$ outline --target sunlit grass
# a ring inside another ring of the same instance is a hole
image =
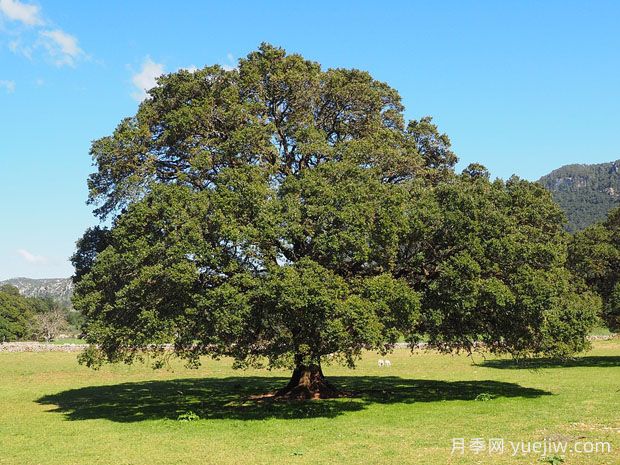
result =
[[[86,342],[82,339],[78,338],[72,338],[74,337],[70,338],[58,338],[52,341],[53,344],[61,345],[64,344],[83,344]]]
[[[515,441],[537,441],[550,439],[612,442],[612,454],[568,455],[565,464],[620,464],[620,344],[617,340],[596,342],[593,352],[559,366],[547,361],[522,367],[508,361],[420,352],[413,354],[401,349],[389,356],[393,366],[379,368],[376,354],[366,354],[356,371],[328,365],[324,370],[333,382],[357,394],[356,398],[300,403],[258,403],[248,398],[281,386],[290,374],[282,371],[234,371],[229,361],[206,361],[200,370],[188,370],[176,362],[169,370],[153,371],[145,366],[111,366],[94,372],[76,364],[76,353],[0,353],[0,367],[3,377],[0,387],[0,464],[22,465],[33,464],[151,464],[387,464],[500,463],[542,463],[537,455],[512,458],[511,453],[451,455],[452,438],[503,438]]]

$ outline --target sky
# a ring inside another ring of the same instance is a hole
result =
[[[302,2],[280,1],[242,2],[109,0],[102,2],[43,0],[0,0],[0,280],[12,277],[69,277],[73,271],[68,259],[85,228],[97,224],[87,200],[86,178],[93,169],[88,151],[91,141],[109,134],[123,117],[134,115],[140,102],[158,74],[219,63],[229,68],[264,41],[319,62],[325,67],[362,68],[400,91],[409,120],[429,114],[450,137],[460,160],[459,169],[471,162],[484,163],[494,177],[506,178],[514,174],[532,181],[564,164],[605,162],[620,159],[620,1],[480,1]]]

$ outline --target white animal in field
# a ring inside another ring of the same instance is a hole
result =
[[[386,359],[384,361],[384,366],[389,367],[391,367],[391,361]]]
[[[378,365],[379,367],[383,367],[385,363],[383,359],[379,359],[378,361]]]

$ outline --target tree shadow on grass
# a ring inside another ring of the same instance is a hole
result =
[[[532,398],[551,394],[546,391],[521,386],[517,384],[487,380],[479,381],[448,381],[404,379],[392,376],[384,377],[366,376],[329,377],[335,385],[352,393],[351,398],[311,401],[296,401],[252,400],[251,397],[272,391],[286,384],[287,379],[274,377],[240,377],[183,379],[139,382],[102,386],[93,386],[69,390],[43,397],[37,400],[39,404],[56,406],[50,411],[62,413],[70,420],[105,419],[117,422],[132,422],[157,419],[177,419],[182,413],[193,412],[205,419],[262,420],[266,419],[331,418],[350,412],[362,410],[372,403],[400,403],[433,402],[451,400],[475,400],[477,396],[484,393],[496,397],[513,397]]]
[[[563,359],[541,358],[518,360],[514,359],[500,359],[486,360],[478,365],[484,367],[503,369],[530,369],[557,368],[580,367],[594,367],[603,368],[620,367],[620,356],[585,356],[568,359]]]

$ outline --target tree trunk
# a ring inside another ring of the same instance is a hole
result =
[[[343,393],[330,384],[325,378],[320,365],[299,365],[293,372],[291,379],[287,386],[277,391],[274,397],[295,400],[321,399],[341,397]]]

